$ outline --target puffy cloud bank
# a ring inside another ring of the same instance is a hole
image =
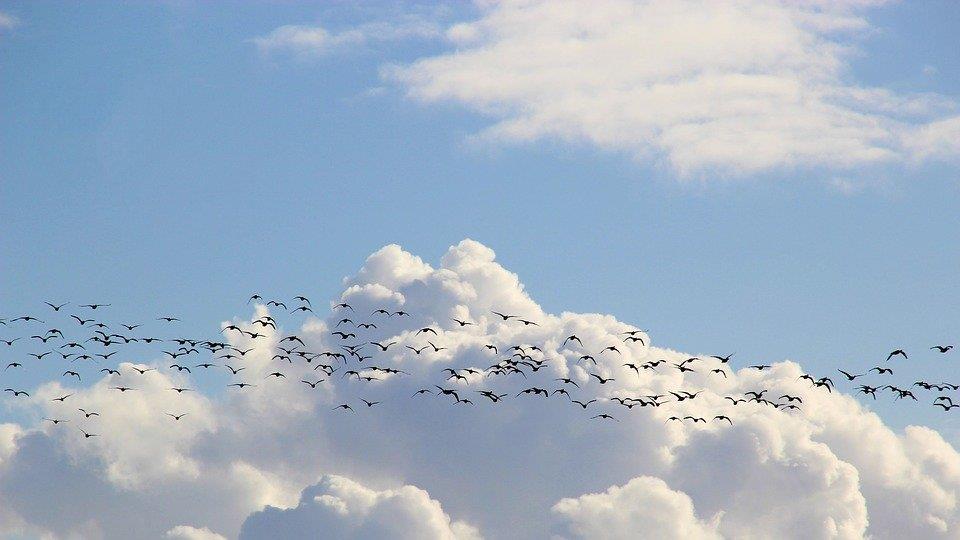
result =
[[[371,350],[364,364],[406,371],[368,382],[342,376],[344,368],[329,377],[302,358],[275,359],[281,338],[296,333],[309,351],[338,350],[342,340],[330,334],[344,312],[305,318],[254,306],[252,315],[223,322],[265,335],[259,339],[227,331],[231,344],[252,351],[235,360],[246,368],[234,377],[223,367],[181,375],[153,348],[120,365],[121,375],[85,376],[86,385],[70,387],[54,381],[31,389],[31,398],[3,398],[33,422],[0,424],[0,535],[100,538],[266,538],[270,537],[563,538],[945,538],[959,535],[960,454],[935,431],[920,426],[894,432],[850,395],[811,388],[797,362],[782,361],[765,370],[727,369],[728,378],[712,372],[721,362],[704,357],[690,374],[665,366],[636,373],[622,365],[662,359],[677,363],[691,356],[649,341],[622,344],[620,332],[636,328],[609,315],[590,313],[546,313],[525,291],[519,277],[497,263],[492,249],[468,239],[447,250],[437,267],[393,245],[373,253],[354,276],[346,279],[341,299],[355,307],[347,316],[378,324],[363,336],[398,343],[385,352]],[[468,376],[469,382],[444,381],[443,368],[484,368],[500,360],[514,344],[541,348],[527,351],[546,367],[524,377]],[[783,411],[757,403],[732,404],[724,398],[759,389],[803,398],[800,411]],[[628,409],[606,398],[676,392],[704,390],[695,400]],[[585,410],[562,397],[514,396],[526,386],[560,387],[565,376],[581,386],[565,385],[575,398],[599,398]],[[476,403],[472,406],[430,394],[412,397],[417,389],[441,382]],[[727,415],[734,421],[693,424],[666,420],[677,414],[700,416]],[[490,310],[519,315],[540,325],[503,321]],[[476,392],[485,388],[509,395],[496,405]],[[251,322],[269,312],[279,321],[277,330]],[[410,317],[369,315],[380,308],[410,312]],[[67,429],[38,419],[59,416],[73,420]],[[101,418],[83,419],[76,407],[100,410]],[[257,385],[243,390],[222,388],[236,380]],[[209,329],[189,330],[218,340],[214,321]],[[429,340],[443,350],[414,353]],[[124,394],[110,388],[122,383],[138,389]],[[352,404],[356,412],[331,410],[340,403]],[[615,379],[601,386],[589,372]],[[169,389],[185,385],[198,391],[178,394]],[[599,413],[613,414],[617,422],[591,418]],[[51,401],[63,393],[76,393],[64,403]],[[100,435],[86,440],[77,425]],[[383,402],[368,409],[358,398]],[[598,365],[577,360],[589,352]],[[286,379],[267,378],[274,370],[284,372]],[[622,354],[599,351],[616,344]],[[438,335],[416,334],[429,325]],[[166,413],[189,413],[177,422]],[[132,368],[159,367],[141,375]],[[323,379],[315,388],[299,382]],[[452,317],[476,323],[462,327]],[[564,340],[575,333],[583,344]]]
[[[327,476],[319,484],[304,489],[298,506],[284,510],[271,507],[250,516],[244,524],[241,535],[244,539],[301,538],[315,538],[319,536],[334,538],[367,539],[393,538],[413,540],[427,538],[450,540],[466,540],[479,538],[479,533],[472,526],[459,522],[452,523],[437,501],[431,499],[428,493],[413,486],[405,486],[392,490],[374,491],[344,477]]]

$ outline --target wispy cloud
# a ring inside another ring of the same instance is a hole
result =
[[[409,39],[435,38],[441,35],[441,29],[437,23],[423,18],[410,16],[391,21],[372,22],[336,31],[331,31],[319,25],[287,25],[279,27],[267,34],[251,40],[262,53],[288,53],[300,56],[319,56],[342,51],[372,43],[387,42]]]
[[[3,12],[0,12],[0,30],[8,30],[14,28],[20,24],[20,20],[13,16]]]

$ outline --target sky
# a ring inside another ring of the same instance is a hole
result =
[[[0,2],[0,319],[48,312],[43,302],[110,303],[111,321],[152,321],[163,313],[178,316],[183,333],[203,336],[226,320],[252,321],[251,293],[288,300],[301,293],[320,306],[348,294],[374,305],[378,283],[441,318],[462,306],[475,319],[488,302],[431,282],[424,293],[395,270],[444,282],[443,268],[460,269],[459,282],[548,317],[551,340],[576,323],[611,332],[619,323],[646,330],[655,348],[698,355],[734,353],[733,367],[778,363],[771,380],[796,379],[797,370],[838,378],[837,367],[864,371],[903,347],[912,358],[896,366],[898,381],[955,380],[954,356],[932,353],[929,346],[957,342],[960,184],[960,50],[955,46],[960,8],[953,2],[631,2],[598,2],[366,3],[362,4],[245,3],[219,7],[190,1],[120,4]],[[847,395],[822,397],[849,417],[811,405],[809,424],[772,428],[773,418],[757,414],[757,429],[714,439],[667,430],[665,446],[638,442],[639,434],[665,431],[660,420],[619,424],[622,448],[605,454],[611,470],[592,467],[576,449],[592,448],[583,427],[567,427],[556,410],[517,452],[571,446],[531,472],[535,478],[577,465],[584,469],[567,483],[505,484],[542,514],[511,530],[494,517],[505,510],[492,485],[478,484],[475,505],[441,474],[457,465],[403,436],[393,449],[421,457],[397,459],[394,469],[368,458],[289,458],[277,449],[213,455],[230,441],[251,444],[252,434],[229,419],[274,399],[285,409],[273,435],[284,441],[307,413],[293,396],[231,397],[220,377],[196,383],[196,425],[185,435],[154,441],[174,465],[150,469],[133,434],[88,450],[40,421],[50,403],[0,400],[0,504],[47,459],[78,490],[96,488],[103,514],[66,513],[57,521],[36,511],[42,490],[0,505],[0,533],[14,538],[116,536],[125,526],[119,510],[160,504],[171,521],[154,520],[142,536],[257,538],[286,526],[291,537],[323,524],[345,537],[379,537],[404,520],[433,527],[413,537],[598,537],[637,525],[600,511],[607,503],[629,505],[639,491],[676,518],[648,535],[700,537],[785,534],[803,523],[818,537],[957,535],[960,422],[928,404]],[[667,465],[743,446],[750,433],[808,469],[811,486],[822,476],[852,482],[809,493],[833,503],[755,525],[717,498],[747,492],[751,482],[698,481]],[[856,420],[903,450],[889,461],[912,471],[896,489],[842,438],[840,426]],[[482,460],[483,452],[515,437],[499,415],[476,426],[495,440],[478,443],[465,433],[448,434],[475,458],[460,480],[517,472]],[[310,438],[322,454],[339,448],[333,434],[375,447],[383,441],[334,417]],[[235,495],[218,514],[195,511],[171,499],[185,484]],[[2,374],[3,383],[54,394],[60,369],[43,367]],[[319,346],[334,320],[325,311],[299,329]],[[437,437],[437,426],[388,414],[410,436]],[[931,515],[883,518],[899,505],[923,503],[936,510]],[[94,378],[80,385],[94,403],[112,404]],[[475,264],[522,281],[466,273]],[[144,348],[124,362],[163,363]],[[485,335],[516,338],[491,320]],[[0,338],[12,339],[22,330],[0,326]],[[336,498],[341,510],[310,507]],[[33,351],[0,350],[3,359]],[[570,440],[547,436],[554,425]],[[168,477],[156,491],[141,486]],[[729,384],[753,383],[749,372]],[[941,453],[931,458],[918,440]],[[288,332],[302,323],[289,315]]]

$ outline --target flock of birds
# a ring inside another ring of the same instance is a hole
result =
[[[418,344],[377,339],[380,319],[413,319],[408,311],[379,308],[363,316],[345,301],[331,305],[337,320],[328,337],[337,344],[332,350],[310,351],[301,337],[292,334],[280,337],[270,360],[279,366],[262,380],[245,379],[243,361],[256,347],[242,349],[222,341],[179,337],[152,337],[144,335],[142,323],[108,323],[98,315],[109,312],[110,304],[84,304],[68,311],[69,303],[45,302],[49,313],[0,319],[0,331],[24,333],[0,338],[0,345],[9,348],[7,356],[16,356],[3,367],[8,379],[11,370],[26,370],[49,357],[65,363],[61,377],[81,383],[93,373],[104,374],[117,384],[109,388],[121,393],[136,392],[138,378],[159,370],[188,374],[211,369],[228,370],[233,379],[226,386],[241,391],[269,381],[288,380],[283,366],[303,361],[315,376],[290,381],[313,389],[347,379],[367,383],[410,374],[402,369],[375,365],[379,356],[403,346],[415,355],[436,354],[448,349],[435,343],[445,330],[438,324],[407,328]],[[411,397],[436,396],[458,406],[476,406],[478,401],[496,405],[508,399],[561,399],[591,415],[592,420],[619,421],[604,404],[628,410],[695,401],[704,391],[675,390],[657,394],[606,396],[590,393],[621,377],[636,376],[647,370],[678,370],[681,374],[700,373],[712,377],[727,377],[732,354],[691,357],[676,363],[664,359],[621,363],[622,375],[593,372],[599,356],[622,356],[625,343],[648,347],[646,331],[625,328],[618,343],[597,345],[593,355],[577,334],[567,335],[558,349],[572,352],[588,375],[585,381],[539,373],[553,360],[544,351],[546,345],[487,343],[483,347],[493,360],[487,368],[443,367],[437,384],[419,388]],[[76,393],[66,393],[53,399],[59,415],[42,419],[55,425],[77,421],[80,436],[86,439],[99,436],[93,422],[102,413],[72,399]],[[908,387],[880,383],[855,385],[856,392],[876,398],[878,392],[890,391],[894,398],[918,400],[914,390],[943,392],[960,389],[960,385],[919,380]],[[783,411],[799,411],[803,405],[803,397],[784,393],[775,398],[768,388],[758,388],[739,395],[723,397],[732,405],[756,403]],[[121,373],[116,357],[133,344],[155,346],[168,361],[157,367],[130,366],[131,373]],[[222,325],[221,335],[235,333],[254,343],[268,337],[267,328],[277,331],[277,321],[267,314],[242,327],[235,324]],[[850,383],[893,375],[892,360],[910,358],[903,349],[892,350],[883,363],[858,374],[838,368],[839,377]],[[257,293],[247,300],[290,313],[315,313],[311,301],[301,294],[291,301],[265,300]],[[483,378],[523,379],[523,389],[516,393],[471,388],[471,382]],[[723,411],[703,416],[679,412],[668,417],[666,422],[734,424],[734,420]],[[540,326],[537,322],[518,315],[492,311],[493,318],[505,324]],[[365,409],[381,406],[383,402],[359,397],[359,402],[339,404],[332,410],[357,413],[355,407]],[[835,386],[832,377],[800,376],[816,390],[832,392]],[[959,407],[948,395],[934,397],[932,405],[947,411]],[[31,396],[28,390],[6,386],[3,393],[11,399]],[[173,329],[181,319],[164,315],[156,318],[156,324]],[[477,323],[453,317],[449,322],[450,329],[462,329]],[[181,422],[189,414],[181,411],[162,411],[173,422]],[[929,349],[940,355],[951,352],[953,345],[935,345]],[[179,395],[194,389],[174,386],[168,390]],[[766,363],[746,367],[762,371],[772,367]]]

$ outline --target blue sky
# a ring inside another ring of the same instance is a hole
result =
[[[43,301],[110,302],[116,320],[141,320],[172,312],[198,332],[248,310],[242,304],[252,292],[288,298],[301,292],[315,299],[334,299],[370,253],[393,242],[435,264],[448,247],[470,237],[495,250],[498,262],[517,274],[543,310],[608,313],[649,331],[656,344],[691,353],[734,353],[739,365],[792,359],[812,373],[834,375],[836,367],[878,365],[894,347],[917,352],[902,375],[955,380],[954,362],[927,351],[931,345],[959,340],[960,188],[956,156],[934,159],[891,159],[839,165],[801,159],[752,169],[734,161],[685,167],[657,150],[635,152],[631,142],[596,143],[592,126],[584,137],[550,134],[523,139],[484,137],[500,115],[479,97],[424,98],[415,84],[390,75],[390,68],[448,54],[458,47],[441,38],[362,39],[310,52],[264,47],[253,41],[284,25],[321,26],[333,34],[411,14],[442,27],[483,16],[480,7],[370,4],[362,9],[295,4],[247,3],[218,8],[190,2],[118,4],[2,2],[0,11],[16,20],[0,30],[0,215],[3,221],[0,317],[43,312]],[[955,46],[960,7],[945,1],[891,3],[853,12],[869,25],[836,41],[852,48],[840,77],[849,87],[882,89],[898,96],[933,96],[942,102],[913,124],[951,118],[960,99],[960,48]],[[917,423],[932,426],[955,444],[960,438],[960,423],[936,409],[886,400],[870,404],[894,428]],[[43,380],[30,373],[3,377],[33,387]],[[18,411],[0,408],[0,420],[19,418]],[[520,110],[530,104],[516,101],[492,106]]]

